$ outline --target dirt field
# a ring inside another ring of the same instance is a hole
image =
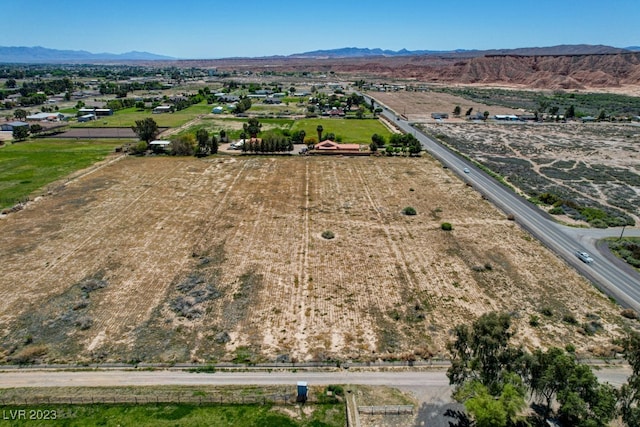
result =
[[[506,310],[514,315],[517,339],[527,346],[575,344],[580,352],[605,353],[613,337],[622,335],[618,308],[432,158],[235,157],[195,158],[127,158],[105,166],[28,205],[24,210],[0,219],[0,256],[3,273],[0,277],[0,359],[7,361],[217,361],[302,360],[404,358],[446,356],[445,344],[453,325],[471,320],[488,310]],[[403,216],[400,211],[407,206],[415,207],[417,216]],[[451,233],[439,229],[444,221],[454,224]],[[320,234],[329,229],[336,237],[325,241]],[[583,333],[588,324],[596,330],[594,337]],[[539,319],[539,327],[529,326],[532,315]],[[574,325],[561,321],[574,317]]]
[[[496,114],[523,114],[525,111],[501,106],[490,106],[471,101],[461,97],[445,93],[437,92],[403,92],[372,92],[368,94],[374,97],[374,98],[399,114],[405,114],[412,122],[436,122],[431,117],[431,113],[448,113],[450,118],[446,122],[461,122],[465,121],[464,115],[469,108],[473,108],[472,114],[479,112],[489,111],[492,116]],[[461,110],[461,118],[454,118],[452,112],[456,106],[460,106]]]

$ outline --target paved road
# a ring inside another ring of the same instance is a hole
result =
[[[73,371],[60,371],[25,369],[23,370],[10,370],[0,372],[0,388],[31,387],[61,387],[70,386],[74,387],[143,386],[186,385],[190,386],[213,385],[293,385],[300,381],[306,381],[313,385],[346,384],[369,385],[384,385],[406,389],[429,388],[440,390],[449,386],[445,369],[418,371],[352,371],[348,370],[322,371],[283,371],[217,372],[212,374],[187,372],[176,370],[143,371],[133,370]],[[618,386],[625,382],[631,371],[626,365],[600,369],[593,371],[600,380]]]
[[[622,229],[593,230],[572,228],[559,225],[546,213],[502,185],[484,172],[416,129],[406,120],[376,101],[383,109],[382,114],[389,120],[397,124],[404,132],[412,134],[422,143],[423,148],[445,165],[457,173],[467,182],[505,213],[514,215],[517,222],[555,253],[624,307],[629,307],[640,312],[640,274],[615,257],[608,256],[597,248],[596,242],[598,238],[620,235]],[[588,265],[580,261],[575,254],[576,250],[585,250],[594,256],[595,262]],[[628,236],[640,236],[640,229],[627,227],[624,234]],[[370,97],[364,94],[366,101],[370,102]],[[470,173],[464,172],[466,167]]]

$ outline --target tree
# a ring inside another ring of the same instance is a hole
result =
[[[259,133],[262,126],[256,118],[250,118],[247,123],[243,124],[243,128],[246,134],[248,134],[250,138],[256,138]]]
[[[485,121],[487,120],[490,114],[489,111],[484,111],[483,116]]]
[[[626,383],[622,385],[619,393],[620,399],[620,411],[623,421],[629,426],[636,426],[640,425],[640,335],[637,333],[632,333],[624,343],[625,357],[631,368],[632,372],[628,378]]]
[[[453,111],[453,115],[456,117],[459,117],[461,113],[461,108],[458,104],[454,109]]]
[[[22,141],[28,138],[29,134],[29,127],[25,125],[26,126],[17,126],[13,128],[12,135],[13,139],[17,141]]]
[[[226,131],[224,130],[220,130],[219,134],[220,138],[220,142],[227,142],[227,138]]]
[[[385,146],[386,141],[384,137],[384,136],[374,133],[371,138],[372,144],[376,145],[376,148]]]
[[[17,83],[15,79],[14,78],[10,78],[6,80],[5,85],[6,88],[15,88],[17,85]]]
[[[170,148],[170,154],[178,156],[191,156],[194,154],[196,146],[196,140],[193,134],[186,134],[177,137],[177,138],[171,141]]]
[[[209,133],[206,129],[200,128],[196,133],[195,137],[197,141],[198,148],[197,155],[204,155],[208,154],[209,148]]]
[[[218,141],[215,135],[212,135],[210,140],[209,143],[209,153],[212,154],[217,154],[219,146],[218,143]]]
[[[26,110],[22,109],[16,109],[14,112],[14,117],[19,120],[25,120],[28,114],[28,113]]]
[[[606,120],[606,114],[604,110],[600,110],[597,120],[599,121],[603,121]]]
[[[323,130],[324,130],[322,125],[318,125],[316,129],[318,136],[318,141],[322,141],[322,136]]]
[[[464,402],[465,407],[475,420],[477,427],[500,427],[515,424],[518,418],[518,414],[526,405],[525,397],[526,391],[519,376],[513,373],[509,373],[505,378],[505,382],[498,396],[492,395],[487,387],[477,380],[472,381],[467,383],[456,392],[456,399]]]
[[[572,105],[570,105],[565,111],[565,117],[566,119],[570,119],[575,117],[575,107]]]
[[[616,413],[616,392],[610,384],[600,384],[588,365],[575,364],[573,369],[564,388],[558,392],[557,399],[560,406],[558,411],[559,419],[566,425],[581,427],[594,427],[608,425]]]
[[[29,128],[30,133],[33,134],[38,134],[44,130],[43,126],[42,126],[39,124],[32,124]]]
[[[527,364],[528,383],[533,395],[538,397],[544,399],[544,419],[546,420],[551,413],[553,401],[557,394],[566,384],[575,363],[572,357],[559,348],[551,348],[545,352],[539,349],[535,350]]]
[[[148,143],[156,138],[159,132],[157,124],[152,118],[145,118],[144,120],[135,120],[135,126],[132,126],[132,130],[135,132],[139,139]]]
[[[526,376],[533,395],[544,399],[544,411],[543,416],[545,421],[550,417],[554,400],[559,404],[558,415],[567,425],[588,427],[606,425],[615,416],[616,395],[612,387],[607,384],[600,384],[589,366],[577,363],[575,357],[558,348],[551,348],[547,351],[536,350],[527,362]]]
[[[510,330],[511,320],[509,315],[491,312],[483,315],[474,322],[471,328],[467,325],[459,325],[455,327],[455,341],[448,344],[448,348],[452,355],[451,366],[447,372],[450,384],[460,387],[468,381],[477,380],[486,387],[493,396],[497,395],[502,388],[503,376],[508,372],[517,372],[522,370],[520,366],[523,355],[521,350],[510,347],[508,342],[512,335]]]
[[[145,105],[144,101],[138,101],[135,103],[135,107],[136,109],[141,111],[145,109]]]
[[[470,116],[473,110],[473,107],[470,108],[466,111],[465,116],[468,116],[466,117]]]

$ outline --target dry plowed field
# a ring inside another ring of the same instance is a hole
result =
[[[7,362],[42,361],[222,361],[357,359],[446,355],[445,346],[453,326],[494,309],[513,313],[517,339],[528,346],[574,343],[580,351],[601,351],[620,333],[622,321],[611,302],[432,158],[242,157],[233,158],[125,158],[68,183],[54,194],[31,203],[23,210],[0,219],[0,358]],[[401,212],[406,205],[416,208],[417,216],[405,216]],[[440,224],[452,222],[454,231],[441,231]],[[322,231],[333,231],[335,239],[323,240]],[[538,327],[528,325],[532,315],[540,317]],[[593,337],[583,333],[584,326],[593,326]],[[561,321],[572,315],[576,325]],[[539,313],[545,307],[550,316]]]

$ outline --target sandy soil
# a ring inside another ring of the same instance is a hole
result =
[[[445,121],[450,122],[465,122],[464,115],[469,108],[473,108],[472,114],[479,112],[489,111],[491,115],[500,114],[523,114],[524,110],[515,109],[507,107],[497,106],[490,106],[465,99],[461,97],[450,94],[438,92],[372,92],[370,95],[399,114],[405,114],[410,121],[419,122],[436,122],[431,117],[431,113],[448,113],[450,118]],[[452,112],[456,106],[460,106],[461,110],[461,118],[454,117]]]
[[[0,258],[4,262],[0,280],[0,355],[11,361],[18,356],[50,361],[169,361],[272,360],[279,356],[293,360],[404,358],[446,356],[445,345],[452,327],[493,309],[513,313],[518,340],[527,346],[576,344],[580,352],[602,353],[622,331],[616,306],[432,158],[253,157],[195,158],[125,158],[67,184],[55,192],[0,220]],[[597,321],[602,330],[592,337],[581,334],[581,323]],[[411,217],[400,214],[405,206],[413,206],[419,214]],[[569,325],[560,320],[567,314],[574,315],[579,325]],[[319,236],[324,230],[332,230],[336,237],[328,241]],[[453,232],[440,231],[441,222],[453,223]],[[539,316],[540,327],[529,326],[530,316]],[[540,307],[551,308],[553,317],[541,316]]]

